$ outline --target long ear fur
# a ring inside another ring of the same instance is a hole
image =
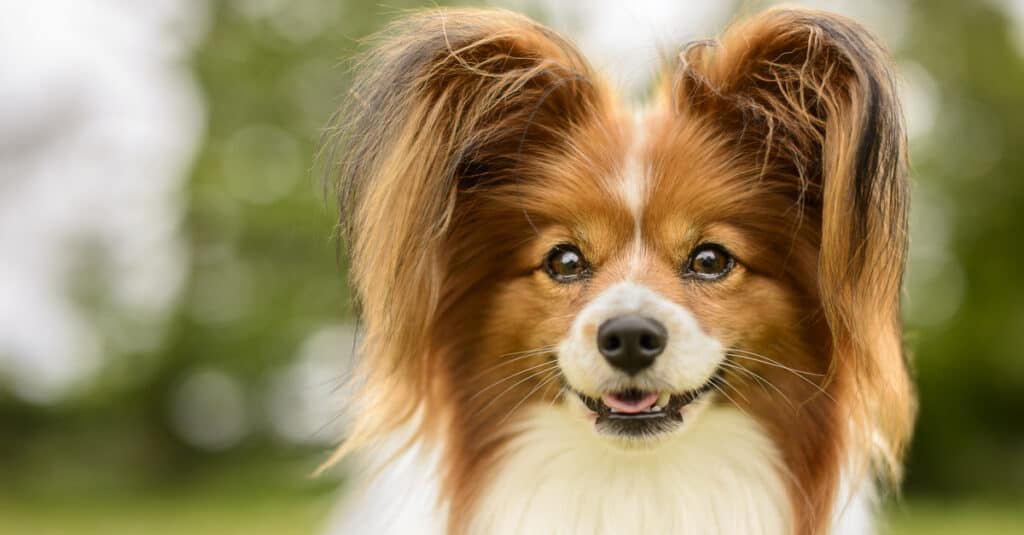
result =
[[[329,463],[366,441],[410,421],[423,400],[437,399],[444,373],[438,373],[439,342],[432,339],[445,276],[444,241],[464,190],[479,190],[497,182],[518,179],[518,159],[535,148],[550,145],[583,114],[594,90],[588,81],[589,69],[573,48],[545,28],[524,17],[500,10],[431,10],[396,21],[371,40],[374,45],[358,65],[348,104],[340,113],[327,146],[341,155],[333,159],[342,209],[340,225],[347,238],[351,278],[365,326],[359,402],[374,408],[370,417],[357,416],[354,432]],[[430,414],[438,414],[444,407],[431,407]]]
[[[734,122],[726,127],[742,133],[747,143],[756,143],[767,172],[789,174],[797,188],[801,213],[813,216],[820,226],[819,291],[833,339],[831,373],[841,396],[851,402],[853,423],[846,453],[873,452],[875,458],[854,460],[880,462],[885,473],[898,481],[900,457],[910,437],[915,407],[901,342],[900,295],[907,248],[907,216],[906,139],[896,85],[885,51],[860,25],[846,18],[822,12],[782,8],[769,11],[729,30],[718,47],[703,44],[691,47],[682,54],[675,95],[680,112],[716,113],[716,117],[732,116]]]

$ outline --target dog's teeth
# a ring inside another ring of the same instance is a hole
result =
[[[662,407],[661,406],[655,405],[648,410],[651,412],[660,412],[662,411]]]
[[[662,408],[668,404],[671,396],[671,394],[667,392],[662,392],[659,397],[655,404],[659,409]]]

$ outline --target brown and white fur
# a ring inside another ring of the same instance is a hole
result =
[[[489,534],[520,533],[861,533],[869,529],[876,480],[895,485],[913,421],[914,398],[902,349],[899,307],[907,237],[906,145],[901,110],[886,53],[862,27],[848,19],[817,11],[774,9],[733,26],[717,41],[690,45],[667,67],[650,106],[630,112],[570,44],[538,23],[502,10],[431,10],[398,21],[381,33],[357,70],[355,85],[333,131],[331,147],[354,288],[365,328],[352,433],[334,459],[356,451],[375,468],[339,514],[338,532]],[[603,341],[610,320],[628,316],[655,326],[658,355],[638,370],[620,367]]]

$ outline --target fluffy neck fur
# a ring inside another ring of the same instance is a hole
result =
[[[791,507],[779,453],[768,436],[753,419],[731,407],[709,406],[689,429],[654,451],[627,451],[593,438],[593,431],[570,412],[560,407],[537,406],[524,417],[521,435],[509,445],[508,455],[498,464],[471,518],[470,534],[680,533],[777,534],[792,532]],[[409,438],[397,432],[393,440],[363,461],[367,466],[391,459],[381,472],[370,471],[334,512],[325,534],[357,533],[444,535],[447,531],[447,513],[439,488],[440,450],[418,443],[395,458],[390,458]],[[844,535],[865,535],[872,532],[873,486],[842,483],[829,532]]]

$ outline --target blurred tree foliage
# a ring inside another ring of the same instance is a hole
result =
[[[262,12],[254,6],[275,2],[212,2],[209,31],[193,62],[207,101],[208,131],[185,194],[185,225],[191,264],[186,288],[163,344],[154,351],[118,356],[97,386],[57,407],[30,407],[0,396],[0,469],[9,474],[27,466],[36,475],[43,464],[65,479],[78,465],[141,481],[202,465],[211,456],[182,441],[169,424],[169,401],[187,373],[210,366],[240,380],[256,415],[267,372],[292,360],[304,338],[317,327],[342,321],[351,315],[341,256],[334,257],[332,201],[311,171],[320,130],[345,93],[345,58],[358,46],[355,42],[414,1],[391,2],[383,9],[374,1],[308,0],[281,12]],[[910,31],[898,51],[900,59],[918,63],[930,74],[936,99],[934,123],[912,146],[917,196],[912,241],[917,252],[908,283],[908,344],[913,351],[921,399],[920,421],[908,471],[908,493],[1024,493],[1024,358],[1024,282],[1016,276],[1024,255],[1018,248],[1024,234],[1024,153],[1018,143],[1024,136],[1024,60],[1012,44],[1010,22],[990,3],[940,0],[910,3]],[[239,448],[261,455],[283,449],[258,420]],[[949,255],[934,254],[935,230],[947,229]]]
[[[993,3],[944,0],[912,3],[911,26],[903,56],[918,62],[933,75],[938,98],[934,128],[912,152],[917,191],[930,191],[942,197],[933,215],[916,218],[911,235],[912,245],[935,224],[950,227],[953,255],[959,268],[949,278],[937,277],[927,286],[914,286],[915,276],[933,266],[916,264],[910,275],[909,309],[916,300],[927,302],[930,295],[949,291],[951,286],[962,285],[960,307],[942,324],[916,327],[914,315],[909,316],[909,344],[913,351],[921,400],[918,428],[908,470],[908,492],[927,491],[949,493],[980,492],[1024,494],[1024,282],[1019,276],[1024,257],[1020,244],[1024,243],[1024,115],[1024,49],[1014,48],[1012,24]],[[914,202],[929,201],[922,194]]]
[[[51,408],[31,406],[0,396],[0,471],[10,474],[23,473],[27,485],[42,471],[68,482],[78,473],[90,488],[96,480],[143,485],[155,478],[176,477],[218,455],[192,447],[172,426],[172,400],[183,380],[196,370],[213,369],[239,381],[251,421],[245,439],[233,446],[232,456],[246,450],[255,455],[297,449],[272,436],[263,415],[269,373],[294,360],[302,341],[316,329],[351,317],[342,255],[336,255],[333,200],[313,170],[320,132],[345,94],[347,58],[358,46],[358,41],[412,2],[391,2],[387,9],[372,1],[306,0],[298,3],[223,1],[209,3],[208,31],[192,62],[205,98],[208,128],[184,195],[186,210],[184,226],[190,261],[188,281],[161,345],[153,350],[113,356],[97,383],[79,395]],[[91,270],[80,283],[88,313],[103,317],[102,299],[90,298],[102,293]],[[108,318],[112,331],[130,324],[131,318]]]

